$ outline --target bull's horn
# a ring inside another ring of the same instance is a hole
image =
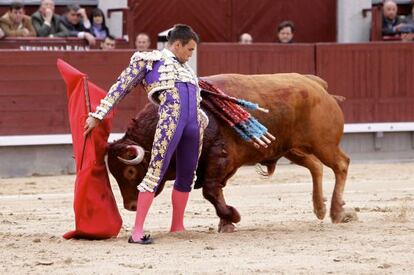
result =
[[[140,146],[136,145],[129,145],[125,148],[129,149],[133,149],[135,151],[136,155],[137,156],[133,159],[127,159],[121,158],[120,156],[116,157],[122,162],[129,165],[135,165],[139,164],[143,160],[145,153],[144,149]]]

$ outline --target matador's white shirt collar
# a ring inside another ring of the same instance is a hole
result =
[[[165,47],[162,51],[163,54],[168,57],[179,62],[181,64],[176,56],[173,52],[166,48]]]

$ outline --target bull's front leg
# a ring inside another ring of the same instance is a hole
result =
[[[214,205],[216,212],[220,219],[218,230],[221,233],[229,233],[234,232],[235,228],[234,223],[238,223],[241,219],[240,215],[236,209],[232,206],[226,204],[223,194],[223,190],[222,189],[225,185],[222,180],[217,179],[217,180],[211,179],[213,180],[208,180],[203,183],[203,196]]]

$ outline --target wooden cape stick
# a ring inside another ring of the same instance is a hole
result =
[[[88,87],[87,78],[85,75],[83,78],[84,90],[85,96],[86,110],[88,115],[91,110],[89,95],[89,92]],[[89,132],[85,137],[84,135],[83,143],[81,159],[80,167],[79,170],[81,170],[82,169],[84,156],[86,144],[86,140],[90,134]]]

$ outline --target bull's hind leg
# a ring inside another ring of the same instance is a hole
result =
[[[314,155],[305,153],[297,149],[292,149],[284,156],[289,160],[298,165],[308,168],[312,176],[313,184],[313,192],[312,192],[314,212],[318,219],[324,219],[326,213],[326,209],[325,200],[323,196],[322,178],[323,176],[323,166],[321,162]]]
[[[345,211],[343,207],[345,203],[343,199],[343,194],[345,186],[348,168],[350,161],[349,157],[342,152],[337,146],[334,148],[326,146],[320,150],[322,151],[315,152],[315,154],[324,164],[332,169],[335,175],[335,185],[331,203],[330,215],[333,223],[349,222],[350,221],[358,219],[354,210],[350,210]]]

